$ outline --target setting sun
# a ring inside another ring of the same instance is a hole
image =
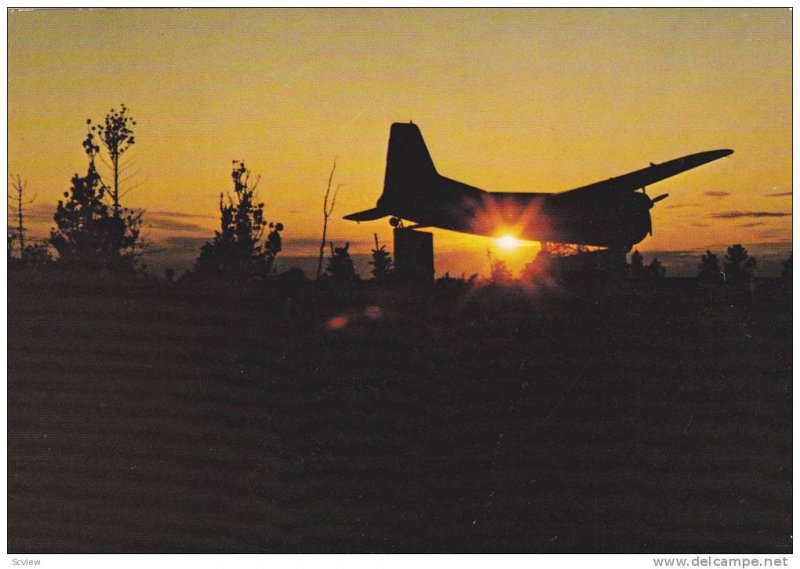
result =
[[[509,235],[504,235],[504,236],[497,238],[496,242],[499,247],[505,250],[515,250],[520,246],[521,242],[513,236]]]

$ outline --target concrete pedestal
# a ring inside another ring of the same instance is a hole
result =
[[[394,255],[395,273],[398,280],[410,282],[433,282],[434,278],[433,234],[406,228],[394,228]]]

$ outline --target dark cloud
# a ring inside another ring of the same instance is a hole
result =
[[[42,203],[35,203],[29,204],[24,206],[24,217],[29,220],[53,222],[53,217],[56,211],[56,204]],[[13,205],[13,203],[9,200],[8,205]]]
[[[706,249],[702,248],[698,248],[694,249],[674,250],[649,250],[644,252],[643,254],[650,257],[672,258],[677,259],[695,258],[703,254]]]
[[[211,237],[207,238],[199,237],[177,236],[169,236],[157,241],[157,244],[170,247],[178,250],[199,249],[206,241],[210,241]]]
[[[200,214],[194,214],[179,212],[162,210],[150,211],[145,211],[145,216],[152,216],[172,218],[204,219],[218,219],[219,216]]]
[[[738,225],[738,227],[748,228],[751,227],[760,226],[765,224],[765,222],[750,222],[752,223],[747,223]]]
[[[192,214],[186,214],[178,212],[166,211],[146,211],[143,215],[143,219],[145,228],[168,231],[210,234],[213,230],[213,224],[209,222],[202,223],[192,223],[182,220],[206,220],[215,219],[211,216]]]
[[[295,246],[299,248],[309,248],[314,247],[318,250],[320,243],[320,238],[295,238],[289,239],[285,231],[283,234],[284,247],[288,245]],[[330,236],[326,241],[325,247],[328,248],[329,246],[327,242],[331,240]],[[338,245],[340,240],[334,239],[333,238],[334,244]]]
[[[695,207],[699,204],[692,203],[689,203],[685,204],[672,204],[664,206],[668,209],[677,209],[691,207]]]
[[[704,192],[704,195],[712,197],[719,198],[724,197],[730,195],[730,193],[729,192],[719,191],[706,191],[708,192]]]
[[[711,217],[717,219],[729,219],[752,218],[768,218],[775,217],[775,218],[792,216],[792,212],[776,212],[754,211],[732,211],[728,212],[724,212],[711,214]]]
[[[757,235],[759,238],[764,239],[776,240],[782,237],[786,234],[786,231],[773,229],[771,230],[760,231]],[[781,241],[773,241],[777,243]]]
[[[785,197],[792,196],[792,192],[777,192],[779,193],[775,193],[763,194],[767,197]]]
[[[690,225],[697,227],[710,227],[711,224],[701,223],[693,223]]]
[[[158,218],[154,221],[151,217],[146,217],[144,225],[146,228],[170,231],[189,232],[201,232],[206,233],[210,232],[209,228],[196,224],[183,222],[164,218]]]
[[[792,239],[781,239],[783,240],[778,240],[760,243],[752,245],[753,248],[760,248],[768,250],[773,249],[784,249],[788,247],[791,248],[793,244]]]

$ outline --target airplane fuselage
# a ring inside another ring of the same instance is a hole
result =
[[[422,226],[432,226],[455,231],[491,237],[510,235],[519,239],[613,247],[627,247],[644,239],[651,227],[649,198],[642,193],[630,192],[611,196],[588,192],[583,195],[531,193],[490,192],[441,176],[437,180],[428,180],[426,185],[435,187],[419,187],[419,196],[425,195],[426,199],[406,199],[393,201],[385,196],[379,200],[378,207]]]
[[[344,216],[351,221],[367,221],[390,215],[421,225],[492,237],[509,235],[519,239],[628,249],[645,238],[652,228],[650,210],[655,203],[665,198],[666,194],[651,199],[642,191],[646,186],[731,154],[733,150],[725,149],[700,152],[634,171],[623,175],[559,193],[521,193],[491,192],[442,176],[437,172],[418,127],[414,124],[396,123],[391,127],[383,192],[375,208]]]

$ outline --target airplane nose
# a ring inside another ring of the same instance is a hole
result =
[[[651,199],[649,197],[648,210],[653,208],[655,204],[660,201],[667,198],[669,194],[663,194]],[[648,211],[647,214],[647,232],[651,237],[653,236],[652,219]]]

